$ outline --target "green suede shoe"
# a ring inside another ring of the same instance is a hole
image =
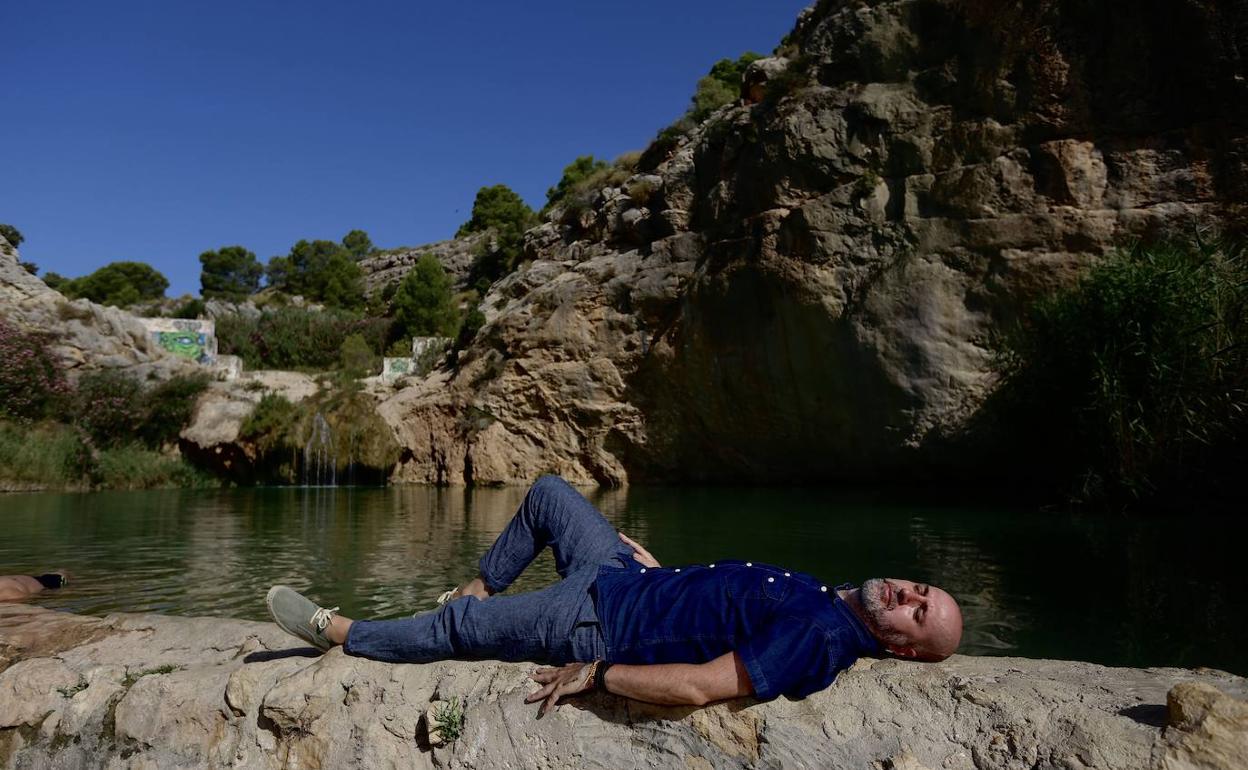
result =
[[[266,603],[270,613],[277,625],[288,633],[323,650],[328,650],[333,644],[324,633],[331,619],[338,612],[338,607],[322,608],[289,587],[281,585],[271,587],[266,597]]]

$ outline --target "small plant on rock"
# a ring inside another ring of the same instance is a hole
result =
[[[435,737],[440,737],[442,742],[456,741],[463,733],[465,715],[463,702],[457,697],[453,697],[446,701],[435,705],[432,711],[432,724],[429,725],[430,739],[433,743]]]

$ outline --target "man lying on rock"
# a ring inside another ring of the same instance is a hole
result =
[[[901,658],[935,661],[948,657],[959,645],[962,629],[961,609],[947,592],[927,584],[897,579],[870,579],[859,586],[828,586],[812,576],[756,562],[727,561],[665,569],[643,548],[616,531],[590,503],[560,478],[546,475],[531,487],[514,517],[479,562],[479,577],[453,591],[439,610],[405,619],[357,622],[319,606],[286,586],[274,586],[267,595],[268,609],[280,628],[324,650],[341,644],[348,654],[391,662],[425,662],[458,658],[543,661],[559,667],[538,669],[531,678],[544,686],[527,697],[527,702],[542,700],[545,715],[564,697],[596,688],[653,704],[697,704],[750,695],[766,700],[781,694],[799,698],[826,687],[860,656],[888,653]],[[513,596],[499,596],[548,545],[552,548],[561,581],[545,589]]]

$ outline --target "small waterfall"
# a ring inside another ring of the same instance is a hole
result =
[[[318,410],[313,420],[311,435],[304,449],[302,476],[303,486],[336,486],[337,453],[331,428],[322,414]]]

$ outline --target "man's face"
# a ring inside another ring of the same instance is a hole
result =
[[[922,583],[893,578],[865,580],[860,589],[859,596],[865,620],[873,632],[890,653],[904,657],[914,657],[928,659],[943,659],[955,651],[960,641],[962,630],[962,616],[956,601],[942,589]]]

